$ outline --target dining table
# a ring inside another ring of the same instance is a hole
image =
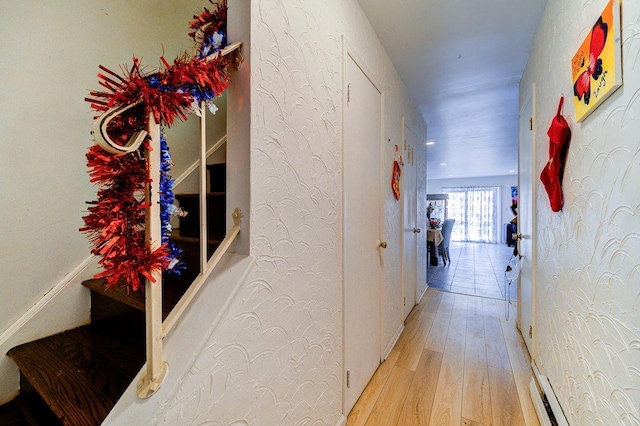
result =
[[[430,263],[433,267],[438,265],[437,247],[442,243],[443,239],[442,233],[440,228],[427,228],[427,244],[430,254]]]

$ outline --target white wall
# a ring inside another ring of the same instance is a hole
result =
[[[132,399],[120,402],[109,421],[117,425],[129,419],[156,424],[188,424],[192,423],[281,425],[304,424],[337,424],[342,415],[343,360],[342,287],[343,242],[342,233],[342,158],[343,34],[383,84],[385,132],[384,163],[385,181],[390,181],[395,143],[401,142],[403,119],[425,140],[425,127],[373,31],[355,0],[252,0],[251,9],[251,255],[257,260],[225,315],[202,346],[207,349],[177,368],[185,368],[174,391],[162,391],[148,402]],[[394,201],[389,184],[384,196],[385,232],[389,247],[385,252],[383,340],[389,341],[402,322],[400,266],[401,244],[401,202]],[[421,251],[418,271],[426,271],[426,254]],[[419,163],[424,164],[424,145],[418,150]],[[421,181],[423,200],[425,182]]]
[[[442,187],[469,186],[497,186],[501,187],[501,202],[498,220],[499,225],[498,234],[498,242],[505,242],[505,237],[503,234],[503,224],[509,222],[514,216],[510,208],[512,203],[511,198],[511,187],[518,185],[518,179],[517,175],[505,175],[503,176],[495,176],[471,178],[432,179],[427,179],[427,193],[432,194],[437,194],[442,193]]]
[[[27,0],[3,4],[0,20],[2,39],[0,46],[0,153],[0,220],[2,227],[0,234],[0,340],[3,344],[14,339],[6,334],[9,327],[56,285],[70,279],[68,275],[89,256],[89,243],[79,231],[87,208],[85,201],[94,200],[96,188],[89,184],[84,154],[92,143],[90,133],[93,113],[84,99],[90,90],[100,88],[96,77],[100,63],[117,72],[122,64],[130,65],[134,53],[150,67],[158,67],[161,54],[170,60],[193,43],[187,36],[189,19],[207,2],[196,0],[169,3],[152,0],[96,2],[77,0],[46,2]],[[58,311],[67,313],[56,321],[49,320],[49,328],[67,329],[88,318],[88,298],[81,298],[79,285],[75,283],[76,293],[57,302]],[[2,350],[0,365],[0,401],[7,398],[17,380],[17,373],[4,377],[5,345]],[[31,338],[40,337],[51,330],[37,328],[30,331]],[[79,299],[84,300],[84,308],[79,305]]]
[[[576,123],[573,106],[570,61],[606,4],[606,0],[580,1],[549,0],[521,84],[520,104],[531,95],[531,83],[536,83],[535,106],[535,173],[539,174],[548,158],[548,140],[546,132],[555,113],[560,95],[567,96],[563,112],[573,131],[563,185],[565,204],[561,213],[551,212],[547,195],[541,183],[537,181],[537,231],[535,241],[538,254],[534,333],[535,359],[543,374],[547,374],[571,425],[627,425],[640,423],[640,315],[639,311],[640,255],[639,211],[640,207],[640,83],[640,1],[622,1],[622,25],[624,86],[619,89],[582,123]]]

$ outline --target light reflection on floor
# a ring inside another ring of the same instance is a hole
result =
[[[456,242],[452,241],[450,245],[450,252],[451,262],[443,266],[442,257],[438,257],[439,262],[438,266],[431,266],[427,259],[427,282],[429,287],[450,292],[495,298],[504,298],[506,293],[511,301],[517,299],[517,281],[508,286],[505,277],[505,270],[513,253],[513,247],[509,247],[505,244]]]

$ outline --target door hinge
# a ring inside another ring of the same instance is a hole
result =
[[[347,86],[347,102],[348,104],[351,100],[350,93],[351,84],[350,82]]]
[[[531,132],[533,128],[532,117],[530,117],[529,122],[529,129]]]
[[[346,387],[349,388],[350,388],[350,370],[347,370],[346,375]]]
[[[406,306],[406,297],[403,297],[403,307]]]
[[[528,335],[529,333],[529,338],[532,339],[532,326],[530,326],[529,328]]]

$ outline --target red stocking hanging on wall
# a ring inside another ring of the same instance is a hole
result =
[[[550,204],[552,211],[557,212],[561,210],[563,205],[562,182],[567,152],[571,135],[571,131],[566,120],[561,114],[564,98],[562,96],[559,103],[558,110],[547,133],[550,139],[549,152],[549,159],[542,172],[540,178],[550,199]]]

